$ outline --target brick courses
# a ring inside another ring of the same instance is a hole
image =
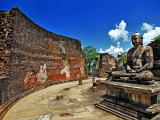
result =
[[[79,40],[71,38],[56,34],[46,30],[35,23],[31,20],[15,6],[9,13],[10,14],[6,16],[5,11],[0,11],[0,70],[0,76],[4,78],[0,80],[0,105],[4,103],[8,100],[17,95],[29,89],[38,85],[51,83],[52,82],[66,80],[72,80],[86,77],[85,76],[84,65],[85,56],[82,53],[81,43]]]
[[[110,68],[113,67],[117,66],[116,65],[116,59],[111,55],[107,53],[102,53],[100,56],[99,71],[99,77],[108,77],[110,72],[111,72]]]
[[[156,40],[148,44],[148,45],[152,47],[153,51],[154,61],[154,65],[152,70],[151,70],[153,73],[155,77],[160,77],[160,39]],[[160,78],[158,79],[159,81],[160,79]]]

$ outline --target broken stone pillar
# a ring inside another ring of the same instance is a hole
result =
[[[96,63],[96,69],[98,69],[98,57],[95,57]]]
[[[114,58],[115,57],[107,53],[101,53],[100,57],[99,68],[100,69],[99,72],[99,76],[104,77],[109,77],[110,72],[111,72],[110,68],[112,67],[116,67],[116,59]]]
[[[57,94],[57,99],[62,99],[62,94]]]
[[[93,87],[93,92],[98,92],[98,88],[97,87]]]
[[[90,72],[92,75],[92,69],[91,67]]]
[[[88,69],[85,69],[85,78],[88,79]]]
[[[95,82],[95,77],[93,77],[92,80],[92,82]]]
[[[82,78],[79,78],[79,85],[82,85]]]

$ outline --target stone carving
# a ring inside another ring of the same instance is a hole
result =
[[[38,72],[36,75],[37,81],[41,82],[41,84],[45,83],[47,78],[46,67],[46,63],[44,63],[44,66],[40,66],[39,74]]]
[[[64,67],[60,72],[61,76],[63,73],[66,73],[66,77],[69,78],[70,77],[70,73],[71,73],[69,69],[69,64],[67,60],[63,60],[61,63]]]
[[[29,72],[27,72],[27,74],[24,80],[24,86],[27,87],[29,86],[34,87],[36,85],[40,84],[44,84],[45,83],[47,78],[48,78],[46,70],[46,63],[44,63],[44,66],[40,66],[39,72],[38,73],[34,70],[33,70]]]
[[[136,83],[145,84],[150,84],[148,85],[154,84],[154,76],[152,72],[150,71],[153,67],[153,61],[154,63],[153,56],[153,51],[151,47],[147,45],[143,45],[143,38],[141,34],[137,32],[136,33],[132,35],[132,43],[134,47],[129,50],[127,54],[127,63],[124,68],[123,65],[123,63],[120,57],[118,60],[119,60],[116,67],[115,68],[111,68],[112,74],[112,80],[117,81],[123,81]]]
[[[65,48],[63,47],[64,41],[60,41],[59,45],[62,51],[62,53],[66,54],[65,53]]]

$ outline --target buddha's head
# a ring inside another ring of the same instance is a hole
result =
[[[139,45],[143,45],[143,37],[140,33],[136,32],[136,33],[132,35],[132,44],[136,49]]]

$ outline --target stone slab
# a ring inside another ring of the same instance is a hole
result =
[[[155,104],[159,104],[160,102],[160,86],[158,85],[142,85],[136,84],[126,83],[111,81],[103,81],[99,83],[101,84],[101,85],[106,87],[106,95],[107,95],[120,99],[127,101],[133,102],[140,105],[147,106],[151,106]]]
[[[143,85],[128,83],[121,82],[109,81],[103,81],[99,82],[100,84],[106,86],[106,85],[115,86],[121,88],[125,88],[132,89],[136,91],[142,91],[142,90],[147,93],[150,94],[160,91],[160,83],[158,82],[154,85]]]
[[[136,104],[132,102],[126,101],[121,100],[111,96],[106,95],[102,95],[104,96],[101,96],[105,101],[118,105],[122,106],[126,108],[131,109],[136,111],[141,112],[145,114],[151,115],[155,114],[159,112],[160,106],[158,104],[152,105],[154,106],[147,107],[142,105]]]
[[[116,115],[117,116],[118,116],[124,119],[129,120],[157,120],[160,118],[157,118],[157,115],[159,114],[149,115],[139,112],[135,111],[122,106],[120,106],[116,104],[110,103],[112,102],[108,102],[104,100],[99,103],[94,105],[97,107],[101,109]]]
[[[123,116],[129,116],[135,118],[140,119],[144,118],[148,120],[153,118],[159,113],[160,107],[160,85],[157,81],[155,85],[142,85],[129,83],[110,81],[103,81],[99,83],[101,84],[99,85],[106,87],[106,94],[102,96],[101,97],[105,100],[101,101],[98,105],[97,103],[96,106],[105,110],[106,109],[111,109],[111,111],[116,112],[117,112],[117,114],[121,116],[121,113],[125,115]]]

